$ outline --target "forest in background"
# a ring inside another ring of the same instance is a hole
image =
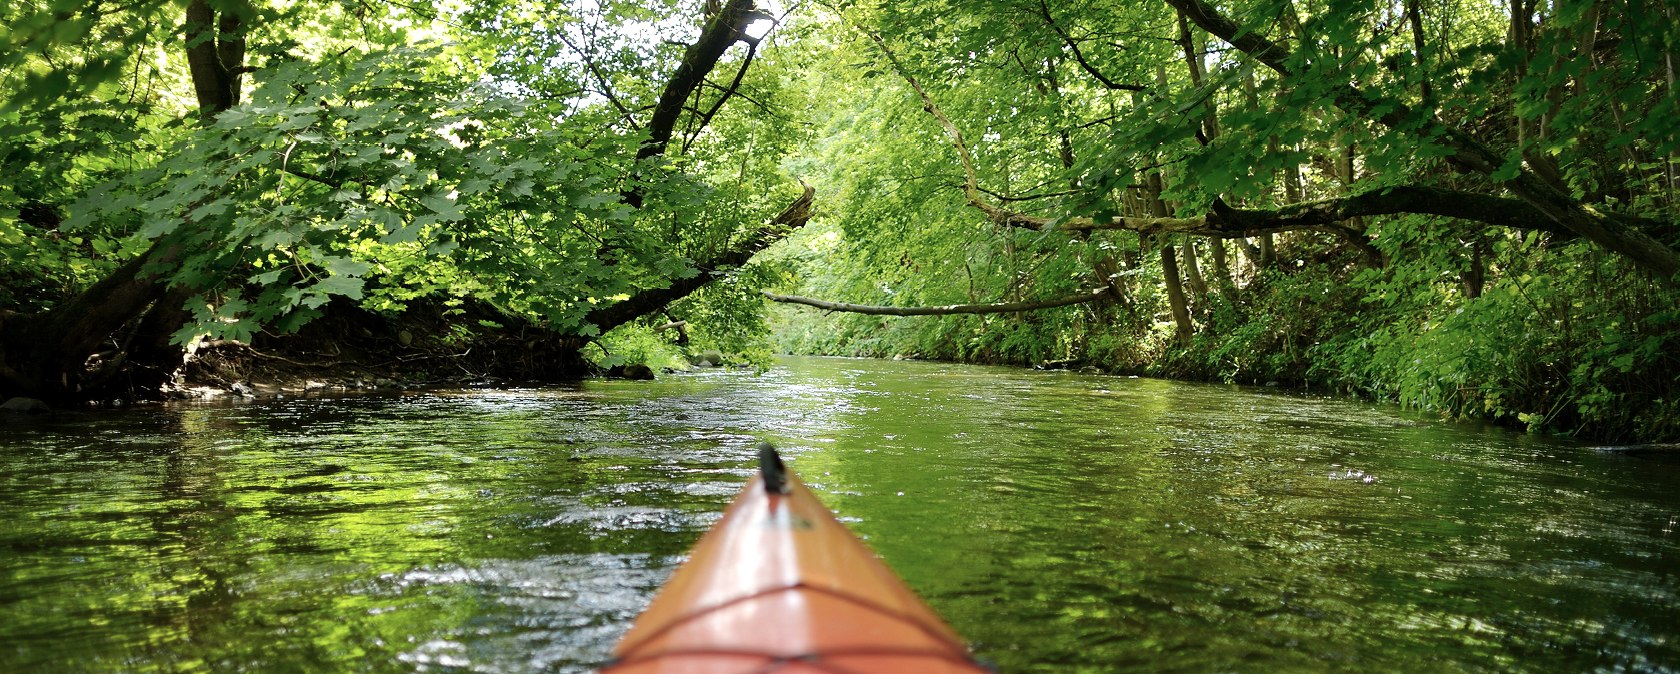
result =
[[[1042,0],[794,3],[635,1],[465,3],[25,0],[0,11],[0,78],[7,92],[0,120],[0,393],[66,401],[160,396],[204,344],[283,350],[286,335],[325,325],[392,355],[423,347],[473,356],[472,371],[540,379],[630,362],[664,365],[684,350],[719,349],[760,364],[780,350],[1021,364],[1076,363],[1112,371],[1312,387],[1541,430],[1625,442],[1679,436],[1680,100],[1676,80],[1680,17],[1666,3],[1277,0],[1049,3]],[[430,317],[419,343],[390,327],[418,314]]]
[[[1519,427],[1617,441],[1673,439],[1680,433],[1680,351],[1674,257],[1680,172],[1675,9],[1658,3],[1397,1],[1392,3],[1295,1],[1130,3],[958,2],[853,4],[837,11],[818,87],[832,96],[805,165],[825,197],[822,216],[777,252],[800,270],[791,294],[882,307],[970,305],[964,313],[918,318],[783,308],[776,338],[786,351],[1025,364],[1074,364],[1127,373],[1305,387],[1394,402],[1454,418],[1489,419]],[[1071,301],[1107,289],[1092,301],[1030,312],[987,313],[984,304]]]

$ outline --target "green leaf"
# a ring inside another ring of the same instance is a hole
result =
[[[321,280],[312,286],[309,290],[325,295],[339,295],[354,299],[361,299],[363,295],[364,279],[345,276],[332,276]]]
[[[1497,182],[1502,182],[1511,180],[1517,177],[1522,171],[1523,161],[1521,154],[1519,150],[1513,149],[1507,156],[1505,161],[1498,170],[1491,174],[1490,178]]]

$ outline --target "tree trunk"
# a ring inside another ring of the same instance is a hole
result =
[[[163,274],[178,261],[182,250],[175,237],[167,237],[66,302],[26,321],[15,317],[0,336],[0,362],[6,363],[2,392],[62,401],[132,397],[137,392],[155,394],[172,379],[182,362],[184,349],[168,341],[188,317],[181,307],[197,290],[167,287]],[[245,50],[244,4],[226,3],[220,17],[209,0],[192,0],[185,9],[185,49],[194,90],[202,113],[209,118],[237,103]],[[114,337],[130,323],[135,329],[118,343]],[[100,353],[100,346],[113,341],[111,350]]]
[[[1193,86],[1202,88],[1205,77],[1205,66],[1202,60],[1202,42],[1191,28],[1183,12],[1177,11],[1180,46],[1184,52],[1187,70]],[[1184,250],[1186,271],[1198,305],[1203,303],[1208,294],[1208,286],[1197,263],[1194,239],[1186,239]],[[1203,144],[1209,144],[1220,136],[1216,96],[1210,93],[1206,101],[1202,120]],[[1217,283],[1223,292],[1230,285],[1230,276],[1223,263],[1223,240],[1216,238],[1213,243],[1219,250],[1215,271],[1218,276]],[[1234,295],[1227,293],[1227,299],[1234,299]]]
[[[700,35],[686,51],[682,60],[662,90],[647,126],[648,137],[639,148],[636,157],[638,161],[664,155],[675,131],[675,127],[691,95],[700,88],[729,47],[743,38],[745,29],[754,16],[754,0],[729,0],[718,11],[709,17]],[[632,187],[621,196],[632,208],[640,208],[645,197],[639,187]]]
[[[1096,261],[1093,267],[1095,272],[1099,279],[1109,291],[1109,297],[1126,311],[1128,315],[1135,317],[1137,311],[1128,298],[1127,286],[1122,282],[1120,263],[1125,262],[1123,257],[1118,258],[1114,256],[1106,256]]]
[[[1190,26],[1183,12],[1179,11],[1177,15],[1180,46],[1184,53],[1189,76],[1193,87],[1202,88],[1204,79],[1204,65],[1202,61],[1202,46]],[[1217,98],[1211,92],[1204,103],[1203,115],[1201,123],[1203,132],[1201,141],[1204,146],[1220,135],[1217,114]]]
[[[1234,307],[1238,304],[1238,300],[1233,273],[1229,267],[1225,238],[1216,236],[1209,239],[1209,248],[1215,279],[1215,287],[1227,303]]]
[[[1532,12],[1532,0],[1511,0],[1509,4],[1509,16],[1507,41],[1511,48],[1518,56],[1518,60],[1512,71],[1513,79],[1512,85],[1514,90],[1527,73],[1527,62],[1530,55],[1529,47],[1530,19]],[[1517,148],[1526,147],[1534,134],[1532,122],[1524,119],[1514,111],[1517,101],[1513,100],[1513,108],[1512,113],[1517,133]]]
[[[1480,244],[1473,244],[1468,269],[1461,274],[1461,278],[1464,284],[1467,297],[1471,299],[1479,298],[1483,294],[1485,282],[1485,268]]]
[[[1177,341],[1182,344],[1188,344],[1194,332],[1194,325],[1190,314],[1176,257],[1176,247],[1168,240],[1157,242],[1163,273],[1163,281],[1169,304],[1176,328],[1175,333]],[[1152,173],[1148,176],[1147,191],[1147,202],[1151,212],[1156,217],[1167,217],[1167,206],[1161,198],[1163,186],[1159,173]]]
[[[201,294],[196,288],[177,286],[165,291],[141,317],[126,349],[130,366],[125,377],[113,381],[105,389],[124,395],[132,394],[145,398],[157,397],[166,391],[169,384],[175,381],[186,358],[185,346],[171,342],[175,333],[193,319],[186,305],[189,301]]]
[[[1175,337],[1180,344],[1188,344],[1194,333],[1194,329],[1176,260],[1175,247],[1170,245],[1159,245],[1165,288],[1171,312],[1176,326]]]
[[[1429,74],[1429,66],[1432,60],[1427,53],[1423,21],[1421,14],[1420,0],[1405,0],[1405,10],[1412,34],[1416,72],[1419,73],[1420,91],[1424,107],[1434,108],[1434,96]]]
[[[240,85],[245,53],[244,27],[240,13],[245,6],[231,7],[234,3],[216,3],[224,8],[219,17],[209,0],[191,0],[186,9],[185,23],[186,51],[190,74],[200,109],[208,118],[237,104],[240,93]]]
[[[164,294],[165,287],[148,267],[172,265],[179,249],[171,245],[154,245],[153,250],[129,261],[65,303],[37,316],[13,316],[0,334],[0,360],[8,365],[7,381],[2,392],[6,395],[23,395],[57,401],[82,399],[92,392],[88,389],[100,375],[99,366],[119,367],[127,358],[119,349],[90,371],[90,357],[118,330],[141,315]]]
[[[1680,149],[1672,151],[1665,165],[1668,204],[1671,209],[1680,204],[1676,199],[1680,192]],[[1671,48],[1664,51],[1664,59],[1666,71],[1666,83],[1671,99],[1677,95],[1677,61],[1672,42]],[[1664,8],[1671,25],[1680,17],[1680,11],[1671,3]]]
[[[1256,273],[1273,265],[1275,257],[1273,242],[1273,234],[1267,233],[1256,237],[1253,244],[1243,240],[1241,248]],[[1301,189],[1298,166],[1291,164],[1285,168],[1283,179],[1285,192],[1284,205],[1296,203],[1301,200]],[[1251,105],[1257,104],[1257,86],[1252,68],[1245,69],[1243,84]],[[1276,154],[1280,152],[1278,140],[1274,135],[1267,138],[1267,153]],[[1178,13],[1182,19],[1185,15],[1181,9]]]
[[[1199,308],[1203,305],[1209,293],[1208,285],[1201,272],[1194,238],[1186,237],[1182,247],[1184,271],[1192,293],[1192,300]]]

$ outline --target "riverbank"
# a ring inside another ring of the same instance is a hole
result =
[[[507,326],[507,318],[484,310],[431,304],[412,306],[397,315],[377,314],[346,303],[334,303],[326,313],[293,334],[256,333],[249,342],[200,340],[189,347],[175,386],[165,394],[171,397],[251,396],[296,394],[317,391],[343,392],[400,388],[432,388],[502,382],[542,382],[571,381],[597,373],[580,352],[581,344],[556,337],[533,326]]]
[[[1672,346],[1680,343],[1680,323],[1662,297],[1639,294],[1645,286],[1624,277],[1613,290],[1614,307],[1576,301],[1584,292],[1568,292],[1575,276],[1493,289],[1472,300],[1439,301],[1431,288],[1401,294],[1374,273],[1344,278],[1310,266],[1292,273],[1268,272],[1245,286],[1203,296],[1195,314],[1200,329],[1187,337],[1176,336],[1173,322],[1143,299],[1022,314],[898,318],[853,314],[820,314],[780,304],[772,313],[777,347],[786,352],[844,356],[903,357],[1028,367],[1051,366],[1171,379],[1274,386],[1398,404],[1453,420],[1480,420],[1519,430],[1618,445],[1680,442],[1680,380]]]
[[[658,371],[746,365],[716,349],[664,347],[655,359],[639,352],[613,357],[581,340],[559,337],[535,325],[506,325],[508,318],[488,312],[436,306],[413,307],[398,315],[379,315],[347,304],[333,306],[328,313],[292,335],[259,334],[250,342],[200,340],[189,348],[175,386],[164,392],[170,398],[256,397],[324,393],[569,383],[588,378],[654,379]]]

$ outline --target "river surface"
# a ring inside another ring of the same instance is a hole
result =
[[[593,381],[562,388],[456,391],[164,407],[0,420],[0,672],[586,672],[605,661],[614,642],[747,477],[756,439],[774,440],[814,490],[1001,672],[1242,671],[1680,672],[1680,463],[1675,457],[1609,455],[1565,442],[1434,421],[1380,406],[1212,385],[929,363],[788,358],[768,375],[714,371],[647,382]]]

